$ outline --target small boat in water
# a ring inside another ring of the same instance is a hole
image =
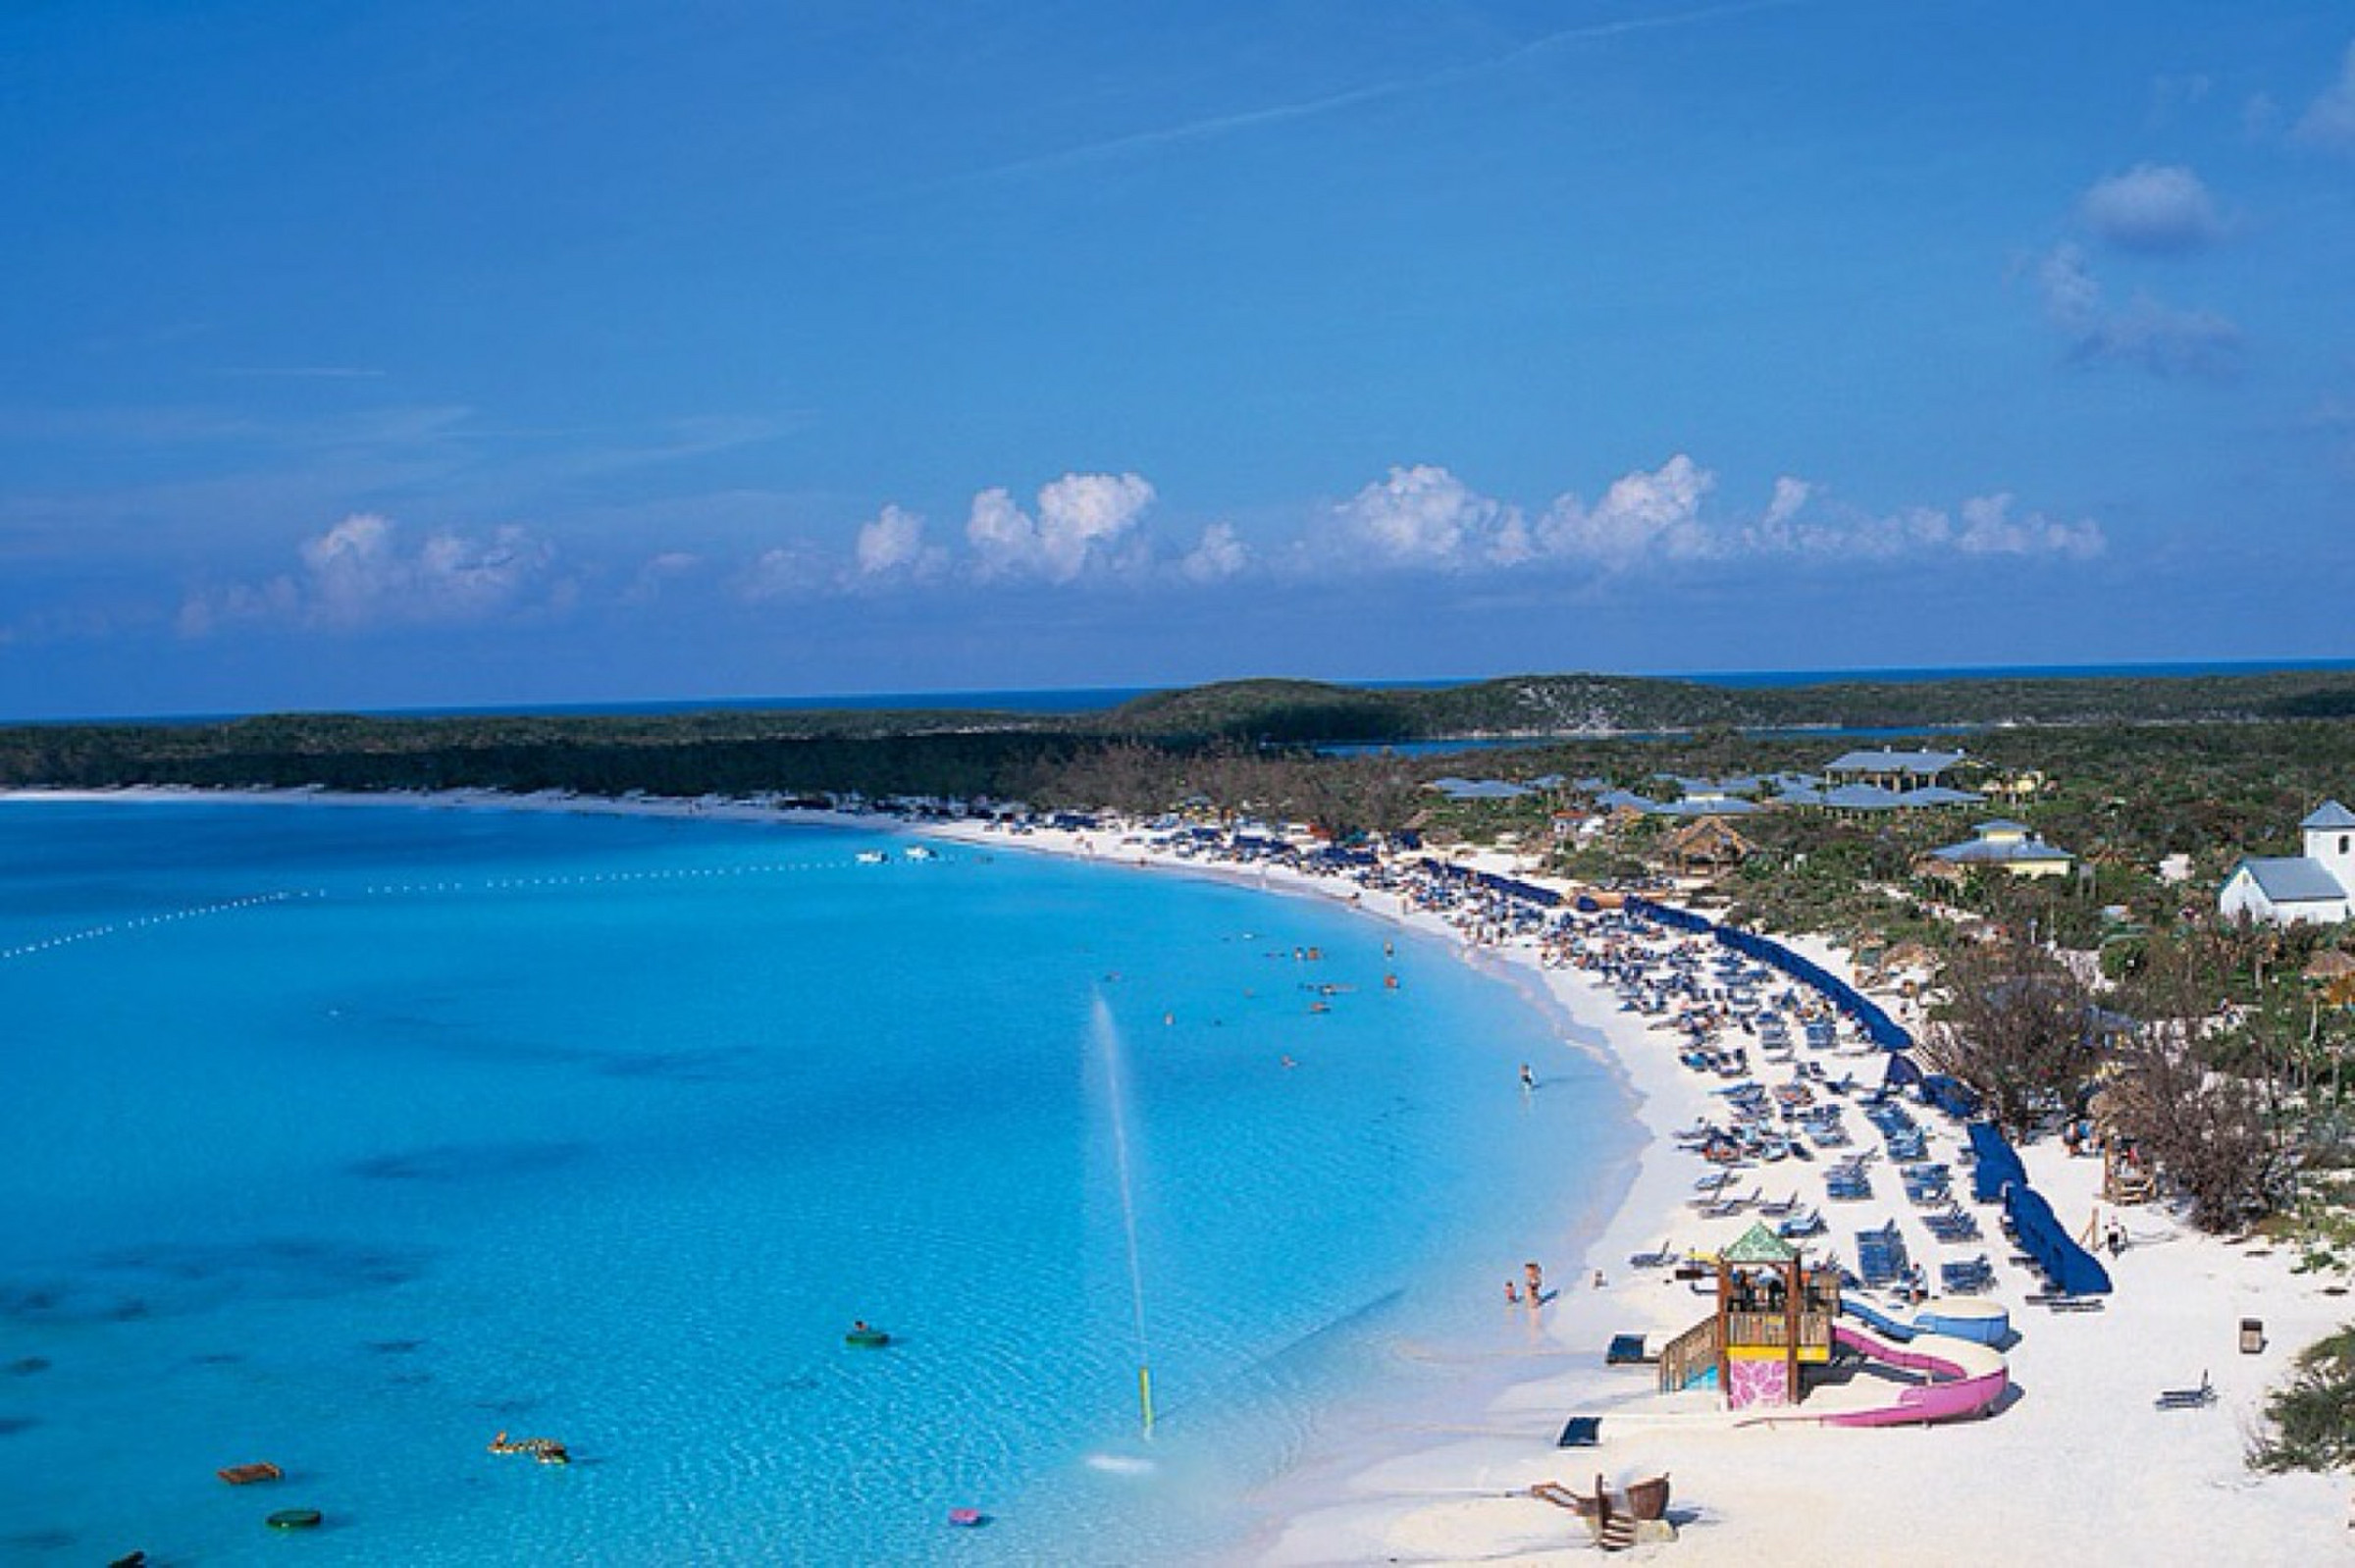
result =
[[[271,1462],[261,1461],[229,1466],[216,1471],[218,1478],[229,1485],[241,1486],[281,1480],[285,1474],[280,1467]]]
[[[915,845],[907,848],[904,852],[905,858],[911,861],[933,861],[939,858],[938,853],[929,847],[922,845]]]
[[[887,863],[889,858],[884,852],[877,850],[859,851],[856,857],[857,862],[863,864],[880,864]]]
[[[844,1335],[846,1345],[862,1348],[881,1348],[890,1345],[891,1336],[887,1332],[873,1327],[860,1319]]]

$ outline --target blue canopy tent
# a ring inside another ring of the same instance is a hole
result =
[[[1714,929],[1711,923],[1704,917],[1690,912],[1638,897],[1628,897],[1622,907],[1630,912],[1675,928],[1698,933],[1707,933]]]
[[[2004,1196],[2006,1187],[2026,1187],[2027,1179],[2022,1162],[1995,1125],[1988,1123],[1973,1123],[1966,1129],[1974,1160],[1972,1180],[1974,1199],[1990,1203]]]
[[[1923,1076],[1921,1093],[1925,1101],[1940,1110],[1962,1120],[1977,1114],[1980,1108],[1980,1097],[1964,1083],[1948,1074],[1934,1073]]]
[[[2037,1262],[2056,1292],[2070,1296],[2108,1294],[2113,1284],[2104,1267],[2072,1238],[2055,1215],[2048,1201],[2023,1182],[2010,1187],[2005,1201],[2023,1251]]]

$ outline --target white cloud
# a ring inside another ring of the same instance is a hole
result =
[[[198,636],[231,621],[273,619],[348,631],[380,625],[477,620],[525,607],[560,603],[570,596],[571,584],[554,573],[555,549],[518,525],[502,525],[484,537],[445,529],[428,534],[414,549],[403,549],[396,523],[379,514],[358,512],[298,546],[299,569],[257,584],[232,584],[189,595],[178,620],[183,632]]]
[[[767,603],[811,598],[825,593],[835,576],[824,556],[813,547],[798,541],[764,550],[731,580],[736,595],[750,603]]]
[[[1196,547],[1180,560],[1179,569],[1186,578],[1199,583],[1216,582],[1238,575],[1249,564],[1249,551],[1232,525],[1226,522],[1214,522],[1206,527]]]
[[[1761,521],[1763,528],[1774,529],[1786,524],[1804,508],[1812,495],[1813,487],[1806,481],[1790,476],[1781,476],[1776,480],[1771,501]]]
[[[1827,514],[1800,519],[1784,506],[1793,481],[1779,481],[1774,501],[1756,524],[1739,529],[1729,552],[1745,557],[1804,557],[1823,562],[1895,562],[1935,559],[1942,556],[2089,559],[2107,551],[2107,536],[2097,521],[2056,522],[2037,512],[2013,516],[2014,497],[2001,493],[1965,499],[1955,512],[1919,504],[1877,515],[1832,505]]]
[[[919,516],[888,503],[875,518],[860,526],[855,548],[857,574],[867,579],[895,576],[927,579],[936,576],[946,564],[946,551],[924,543],[924,523]]]
[[[1038,495],[1036,518],[1022,511],[1005,488],[992,488],[974,496],[966,535],[973,550],[975,569],[983,579],[1027,576],[1058,584],[1070,583],[1092,568],[1128,563],[1119,549],[1156,495],[1152,486],[1139,475],[1070,474],[1043,487]]]
[[[1616,480],[1591,509],[1575,496],[1565,495],[1553,503],[1540,529],[1540,537],[1549,552],[1592,561],[1608,569],[1625,568],[1653,553],[1689,558],[1723,552],[1700,523],[1700,505],[1714,487],[1715,477],[1680,452],[1654,472],[1635,471]]]
[[[2086,558],[2103,552],[2107,543],[2097,522],[2057,523],[2036,512],[2014,516],[2012,496],[1997,494],[1964,501],[1956,513],[1923,505],[1876,516],[1826,499],[1819,486],[1798,476],[1778,476],[1762,509],[1709,516],[1718,479],[1681,452],[1654,469],[1621,475],[1592,506],[1573,494],[1560,496],[1531,527],[1524,527],[1519,507],[1467,491],[1442,468],[1401,468],[1359,494],[1346,507],[1362,568],[1434,563],[1456,569],[1586,570],[1611,578],[1660,569],[1778,559],[1829,566],[1851,562],[1995,556]]]
[[[2010,515],[2014,497],[2007,493],[1969,498],[1961,506],[1962,525],[1953,537],[1956,549],[1973,555],[2014,555],[2054,554],[2082,559],[2103,553],[2107,540],[2098,523],[2085,519],[2072,524],[2056,523],[2035,512],[2016,519]]]
[[[2098,317],[2101,307],[2101,288],[2090,273],[2082,246],[2065,240],[2038,262],[2034,277],[2049,319],[2068,332],[2078,332]]]
[[[1344,545],[1370,549],[1383,563],[1423,564],[1454,569],[1483,564],[1510,564],[1528,558],[1533,549],[1518,509],[1473,491],[1444,467],[1427,463],[1391,468],[1384,480],[1370,484],[1333,511],[1342,530]]]
[[[2243,339],[2235,324],[2214,312],[2177,310],[2140,292],[2123,307],[2110,308],[2079,245],[2064,241],[2038,263],[2035,277],[2048,318],[2069,339],[2069,359],[2082,364],[2118,363],[2133,365],[2164,377],[2182,374],[2224,379],[2240,369]]]
[[[2198,248],[2222,236],[2225,227],[2207,188],[2194,172],[2187,167],[2141,164],[2126,172],[2096,182],[2081,198],[2078,209],[2095,235],[2120,248],[2147,252],[2178,252]]]
[[[2291,131],[2294,139],[2308,145],[2336,152],[2355,153],[2355,44],[2350,44],[2341,64],[2338,78],[2307,107]]]

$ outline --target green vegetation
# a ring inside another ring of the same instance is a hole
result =
[[[2355,1462],[2355,1328],[2347,1329],[2300,1352],[2292,1379],[2270,1396],[2266,1407],[2267,1429],[2252,1441],[2249,1460],[2255,1468],[2276,1472],[2335,1469]]]

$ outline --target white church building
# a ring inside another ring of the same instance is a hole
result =
[[[2254,921],[2278,924],[2334,923],[2355,918],[2355,813],[2334,800],[2327,802],[2301,822],[2305,854],[2299,857],[2244,858],[2224,881],[2219,895],[2219,911],[2227,920],[2244,915]]]

